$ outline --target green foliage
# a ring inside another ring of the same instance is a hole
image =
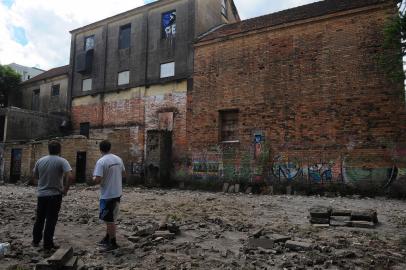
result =
[[[403,67],[403,59],[406,54],[406,17],[405,10],[406,0],[394,0],[398,7],[398,11],[396,15],[391,18],[388,22],[384,30],[384,41],[383,45],[384,51],[380,58],[381,66],[388,75],[392,81],[397,82],[404,82],[405,78]]]
[[[18,91],[21,81],[21,76],[9,67],[0,65],[0,107],[3,107],[7,106],[7,101],[10,94],[10,93]]]

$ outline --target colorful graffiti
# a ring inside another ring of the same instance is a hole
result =
[[[163,32],[162,34],[163,38],[170,38],[175,37],[176,33],[176,11],[169,11],[171,12],[167,12],[162,15],[162,28]]]
[[[274,177],[278,178],[280,180],[285,180],[292,181],[300,175],[302,174],[302,170],[300,164],[296,159],[290,160],[281,156],[277,156],[274,160],[271,170]]]
[[[308,175],[310,180],[319,183],[327,182],[331,182],[333,179],[333,175],[331,165],[327,163],[321,163],[319,164],[315,164],[309,167],[308,170]]]

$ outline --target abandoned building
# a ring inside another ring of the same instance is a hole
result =
[[[281,180],[294,181],[298,179],[319,183],[334,181],[390,181],[405,173],[405,97],[403,84],[391,83],[378,62],[378,56],[383,53],[383,31],[389,17],[395,13],[393,1],[371,0],[327,0],[224,26],[200,39],[195,45],[195,58],[193,88],[189,95],[187,128],[194,175],[202,177],[223,175],[224,179],[234,179]]]
[[[19,91],[15,93],[11,93],[9,97],[8,107],[0,109],[0,134],[2,145],[2,156],[5,160],[3,177],[12,181],[18,181],[22,175],[29,175],[34,161],[32,149],[33,145],[30,141],[45,139],[67,135],[69,127],[69,110],[70,98],[68,88],[68,80],[69,70],[68,66],[64,66],[52,69],[23,82]],[[26,166],[21,166],[22,158],[26,160]]]
[[[70,62],[71,70],[70,84],[72,96],[71,120],[75,134],[85,135],[93,146],[103,139],[111,140],[114,152],[122,157],[130,174],[134,176],[146,174],[148,181],[155,182],[159,179],[169,179],[172,160],[185,156],[187,150],[186,127],[186,113],[187,93],[193,85],[192,77],[193,71],[193,43],[198,36],[220,25],[239,21],[239,17],[233,1],[209,0],[172,0],[155,2],[80,28],[72,31],[71,54]],[[77,160],[82,160],[87,175],[91,175],[95,161],[100,156],[97,146],[92,154],[91,149],[78,151]]]
[[[327,0],[247,20],[241,22],[233,0],[169,0],[155,2],[71,31],[70,65],[55,70],[65,70],[59,75],[49,71],[26,82],[20,97],[14,101],[20,109],[9,108],[2,112],[4,159],[4,177],[16,180],[29,174],[35,160],[46,153],[47,142],[39,132],[48,130],[47,135],[59,136],[62,143],[62,154],[72,165],[77,182],[84,182],[91,176],[94,165],[99,156],[98,143],[105,138],[113,143],[112,151],[123,158],[129,175],[127,181],[167,185],[171,179],[179,181],[217,179],[235,182],[307,181],[312,183],[339,182],[378,182],[383,185],[401,176],[406,176],[406,122],[404,85],[390,81],[377,60],[385,51],[382,46],[385,25],[396,10],[391,0]],[[33,122],[30,135],[14,128],[11,136],[9,125],[23,125],[24,120],[13,120],[15,111],[57,117],[64,123],[52,124],[54,130]]]

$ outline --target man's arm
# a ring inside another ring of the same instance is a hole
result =
[[[96,184],[97,185],[101,183],[102,179],[102,177],[98,176],[94,176],[93,179],[94,184]]]
[[[69,171],[64,173],[63,181],[64,189],[64,195],[66,195],[69,189],[71,184],[73,183],[74,179],[72,172],[73,171]]]

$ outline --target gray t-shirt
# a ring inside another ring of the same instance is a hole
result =
[[[122,174],[125,170],[125,167],[121,158],[113,154],[107,154],[100,158],[97,162],[94,171],[93,176],[97,176],[102,177],[101,188],[100,193],[101,191],[101,199],[106,199],[117,198],[122,196]]]
[[[64,173],[71,171],[72,169],[68,161],[65,159],[55,155],[49,155],[43,157],[37,161],[33,170],[34,175],[38,179],[38,186],[37,191],[38,197],[42,197],[49,196],[59,195],[63,193],[63,179]]]

